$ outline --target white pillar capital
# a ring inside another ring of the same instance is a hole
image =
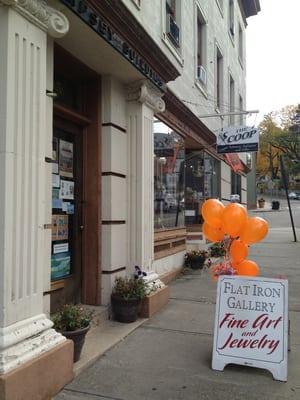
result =
[[[154,113],[159,112],[163,112],[165,109],[165,103],[162,99],[163,93],[147,80],[139,80],[127,86],[126,101],[138,101],[144,103],[152,109]]]
[[[47,5],[46,1],[42,0],[0,0],[0,5],[10,6],[18,12],[24,17],[31,22],[48,33],[51,36],[55,38],[63,37],[69,30],[69,22],[67,18],[64,14],[57,10]]]

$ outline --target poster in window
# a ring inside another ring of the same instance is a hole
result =
[[[60,140],[59,143],[59,167],[60,175],[64,177],[73,178],[73,143],[62,140]]]
[[[68,240],[68,215],[60,215],[56,214],[58,215],[52,215],[52,241],[67,240]]]
[[[60,176],[55,174],[52,174],[52,187],[55,188],[59,188],[60,186]]]
[[[59,198],[59,189],[57,188],[52,188],[52,208],[58,209],[62,209],[63,205],[63,203],[62,199]]]
[[[51,278],[52,280],[59,279],[66,276],[70,274],[71,260],[70,252],[63,252],[65,253],[52,254],[51,259]]]
[[[52,160],[53,162],[57,162],[58,160],[58,140],[55,136],[52,141]]]
[[[74,199],[74,183],[73,181],[61,180],[60,189],[60,197],[61,199],[72,200]]]

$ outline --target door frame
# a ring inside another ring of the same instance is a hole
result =
[[[80,62],[59,46],[55,46],[54,55],[54,60],[58,61],[57,66],[58,72],[66,73],[68,77],[81,82],[82,86],[83,106],[83,112],[78,112],[55,102],[53,106],[53,118],[58,117],[74,123],[82,127],[83,134],[82,141],[82,163],[83,167],[82,176],[82,217],[83,221],[82,242],[81,303],[92,305],[101,305],[101,278],[102,274],[101,259],[101,162],[101,77]]]

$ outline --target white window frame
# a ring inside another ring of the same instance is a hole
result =
[[[224,17],[224,0],[216,0],[217,5],[222,17]]]
[[[220,113],[223,109],[224,99],[224,56],[219,45],[217,41],[215,41],[215,58],[214,56],[215,62],[214,80],[214,84],[215,90],[214,89],[215,96],[215,108],[216,112]],[[220,78],[220,82],[218,82],[219,74],[218,68],[219,64],[218,63],[218,59],[221,59],[221,69],[222,69]],[[220,99],[218,99],[218,86],[220,89]],[[220,55],[222,57],[217,57]]]
[[[228,0],[228,30],[229,36],[232,42],[232,43],[234,47],[235,33],[236,26],[235,19],[235,0]]]
[[[200,66],[198,62],[198,20],[200,20],[202,25],[201,46],[201,66],[206,70],[206,76],[208,75],[207,66],[207,19],[203,11],[198,3],[196,1],[195,10],[195,78],[196,86],[201,90],[203,94],[207,97],[206,89],[208,84],[203,82],[198,78],[198,67]]]
[[[178,48],[169,37],[167,33],[167,25],[166,0],[161,0],[161,26],[162,30],[161,33],[161,37],[162,41],[167,48],[177,61],[182,68],[184,64],[184,60],[182,56],[182,45],[183,41],[182,22],[181,24],[182,18],[182,11],[181,0],[176,0],[176,8],[177,14],[176,23],[180,29],[179,46]]]
[[[244,33],[242,27],[242,26],[239,22],[238,27],[238,58],[241,65],[243,68],[244,62]]]
[[[229,112],[234,112],[235,110],[235,81],[232,74],[230,70],[229,69],[228,84],[228,89],[229,108]],[[229,115],[229,124],[230,126],[234,126],[235,124],[235,116],[233,115]],[[232,82],[233,86],[231,84]],[[233,94],[232,92],[233,89]]]
[[[244,100],[242,95],[240,93],[239,95],[239,111],[244,111]],[[239,123],[241,126],[244,125],[244,120],[245,118],[243,114],[240,114],[239,119]]]

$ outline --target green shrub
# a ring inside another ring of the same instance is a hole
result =
[[[60,332],[73,331],[79,329],[86,328],[91,323],[93,311],[87,311],[82,307],[78,305],[67,304],[62,307],[60,311],[55,314],[52,318],[54,325],[54,329]]]
[[[221,257],[225,256],[226,252],[225,249],[224,242],[219,242],[211,245],[209,249],[210,255],[212,257]]]
[[[114,287],[112,293],[113,296],[127,300],[131,300],[136,299],[140,300],[144,298],[148,288],[148,284],[141,278],[137,278],[119,277],[116,278]]]

